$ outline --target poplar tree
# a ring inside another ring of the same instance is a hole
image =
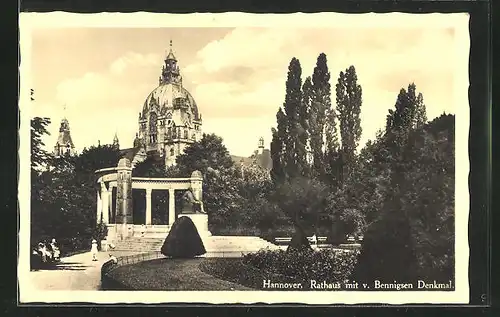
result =
[[[302,144],[303,135],[301,121],[299,117],[302,112],[300,108],[302,103],[302,96],[301,88],[302,84],[301,75],[302,72],[299,60],[294,57],[290,62],[286,84],[286,92],[285,101],[283,105],[284,112],[286,116],[286,134],[281,132],[280,133],[283,138],[284,149],[284,157],[286,174],[292,178],[301,174],[302,170],[302,164],[304,160],[302,156],[303,154],[305,158],[305,144]]]
[[[357,74],[354,66],[350,66],[345,72],[340,72],[336,88],[336,96],[338,117],[340,122],[340,131],[342,147],[341,148],[341,153],[343,164],[343,179],[345,179],[350,173],[354,164],[356,156],[356,151],[362,132],[360,116],[360,112],[362,103],[362,88],[357,82]]]
[[[423,127],[428,121],[426,111],[426,107],[424,103],[422,94],[420,92],[417,97],[415,120],[414,128],[417,129]]]
[[[311,166],[312,161],[311,151],[310,136],[311,126],[316,124],[313,117],[311,119],[311,108],[313,97],[313,88],[311,78],[309,75],[305,80],[302,89],[302,106],[301,123],[304,128],[305,126],[305,132],[301,141],[305,146],[305,158],[304,166],[307,166],[307,170],[304,171],[304,176],[311,176],[312,167]]]
[[[316,176],[321,176],[325,174],[324,163],[324,147],[325,133],[326,113],[331,113],[331,89],[329,81],[330,79],[330,74],[328,70],[326,54],[322,53],[317,57],[317,62],[312,75],[312,97],[310,113],[310,143],[313,159],[313,174]]]
[[[285,147],[284,140],[286,136],[287,132],[287,126],[286,117],[281,108],[277,111],[277,129],[272,128],[272,139],[270,151],[271,153],[271,158],[273,163],[272,167],[271,174],[272,179],[275,184],[281,183],[285,180],[286,176],[286,162],[284,153]]]

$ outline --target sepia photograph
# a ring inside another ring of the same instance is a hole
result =
[[[468,302],[468,219],[469,215],[468,160],[469,103],[468,99],[469,19],[468,14],[256,14],[234,13],[212,14],[76,14],[56,13],[20,13],[20,43],[21,53],[19,225],[18,274],[20,303],[134,303],[139,304],[206,303],[250,304],[255,303],[360,304],[464,303]]]

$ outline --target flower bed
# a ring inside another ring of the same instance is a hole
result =
[[[286,290],[310,290],[312,280],[330,283],[342,283],[347,280],[356,263],[360,251],[346,251],[331,249],[324,249],[317,251],[308,250],[297,252],[288,252],[281,250],[262,250],[255,253],[246,254],[243,258],[235,259],[216,258],[206,259],[200,265],[200,270],[217,278],[249,287],[254,289],[276,291],[283,290],[283,288],[266,287],[265,284],[270,282],[274,284],[291,285],[298,283],[302,284],[302,288],[290,288]]]
[[[326,280],[330,282],[342,282],[347,280],[353,269],[356,264],[359,251],[343,251],[329,248],[316,251],[307,249],[289,252],[282,250],[261,250],[255,253],[246,254],[243,258],[243,263],[267,272],[286,276],[305,281],[310,280]]]

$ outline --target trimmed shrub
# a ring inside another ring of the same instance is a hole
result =
[[[193,257],[205,254],[206,252],[203,242],[192,220],[188,217],[179,217],[174,223],[161,249],[161,253],[166,256],[174,258],[193,258]]]
[[[287,249],[287,252],[302,251],[306,250],[308,251],[312,251],[312,249],[309,242],[307,237],[304,232],[301,228],[296,228],[295,232],[293,236]]]

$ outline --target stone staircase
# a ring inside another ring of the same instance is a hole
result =
[[[150,238],[132,237],[125,240],[117,241],[113,242],[115,246],[114,251],[118,251],[143,252],[160,251],[163,244],[164,240],[163,238]]]
[[[272,249],[278,249],[279,247],[265,240],[258,237],[246,236],[212,236],[208,237],[203,237],[203,242],[207,253],[242,253],[255,252],[261,249],[267,248]],[[143,252],[160,251],[165,238],[139,237],[135,236],[121,241],[114,241],[115,249],[113,250],[120,251]]]

